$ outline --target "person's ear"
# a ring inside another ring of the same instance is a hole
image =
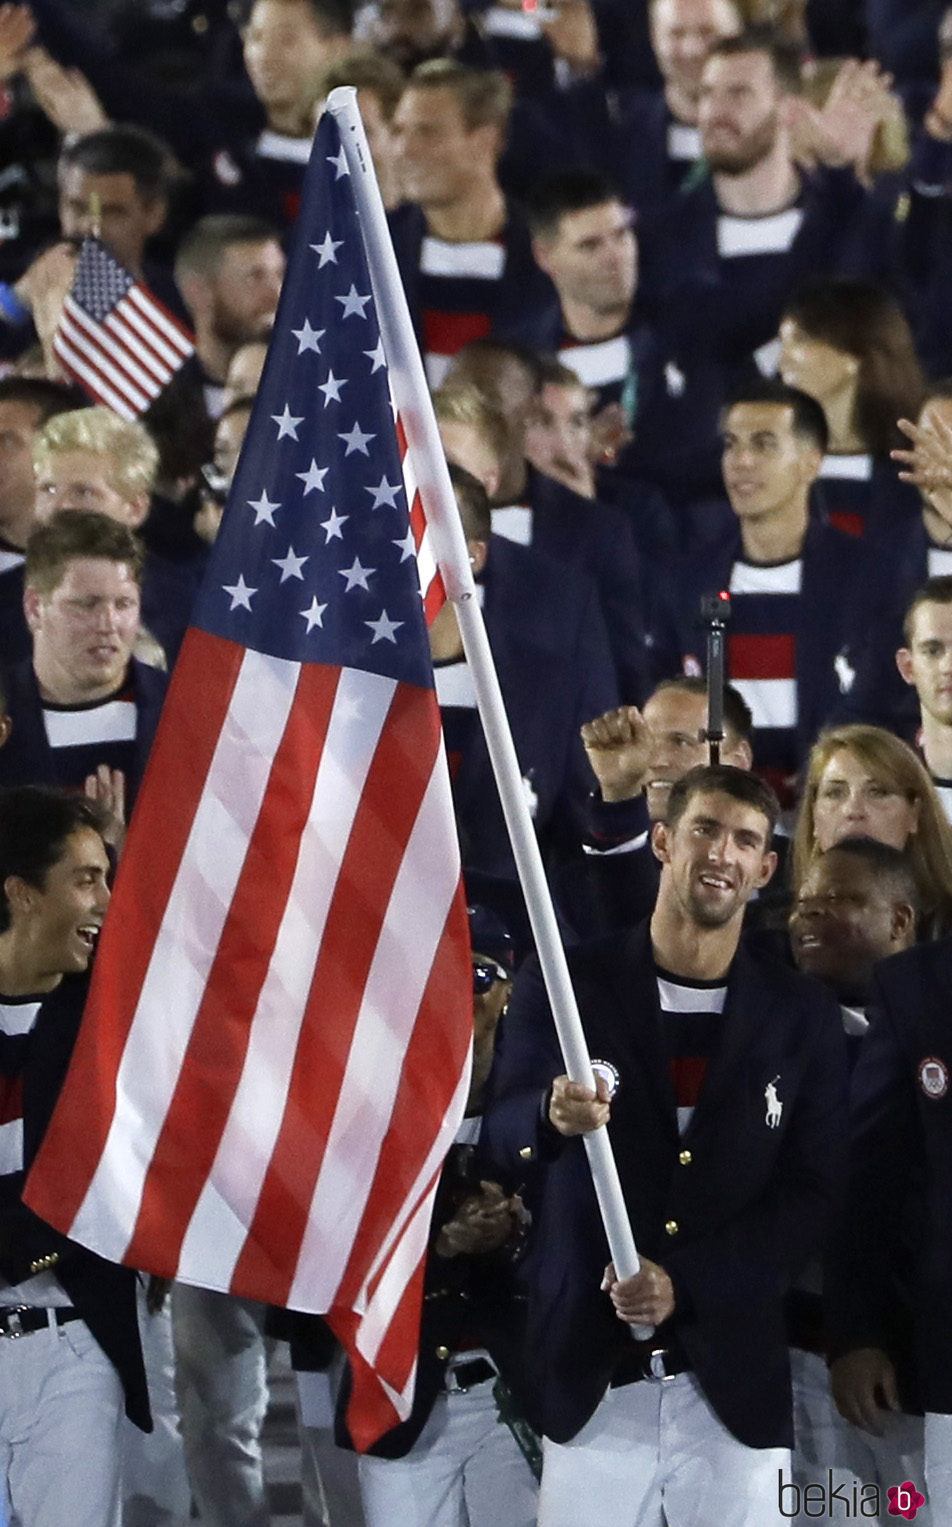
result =
[[[916,918],[914,909],[910,904],[903,902],[893,903],[891,918],[891,931],[892,939],[899,949],[907,948],[915,936],[915,928]]]
[[[488,553],[488,545],[486,541],[474,539],[469,539],[467,543],[473,575],[478,578],[485,566]]]
[[[42,618],[42,609],[43,599],[38,590],[28,587],[23,592],[23,606],[26,623],[32,634],[39,630]]]
[[[651,835],[651,846],[654,856],[663,864],[670,862],[669,841],[669,831],[666,823],[659,821],[652,824]]]
[[[151,237],[162,228],[168,216],[169,206],[167,199],[162,196],[155,196],[144,209],[145,213],[146,236]]]
[[[3,883],[3,891],[12,916],[17,915],[23,916],[28,913],[33,905],[37,893],[35,888],[19,875],[9,875]]]
[[[771,850],[764,854],[762,866],[755,882],[758,890],[763,889],[772,878],[776,870],[778,862],[777,852]]]
[[[907,685],[914,686],[915,682],[913,671],[913,655],[910,649],[904,647],[897,650],[895,654],[895,660],[898,671]]]

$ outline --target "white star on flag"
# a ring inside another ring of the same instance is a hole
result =
[[[251,598],[258,590],[246,585],[243,577],[240,573],[237,584],[231,586],[223,585],[223,590],[231,596],[232,600],[229,610],[233,611],[240,607],[251,610]]]
[[[296,473],[295,476],[304,483],[304,491],[305,495],[315,490],[324,492],[324,480],[330,468],[319,468],[312,457],[310,466],[305,473]]]
[[[340,388],[346,384],[346,378],[336,378],[331,368],[325,382],[318,385],[317,390],[324,394],[324,405],[326,408],[331,401],[340,401]]]
[[[342,319],[354,315],[365,318],[364,306],[371,301],[370,295],[359,296],[353,282],[347,294],[336,296],[335,300],[342,304]]]
[[[339,516],[336,509],[332,507],[330,517],[321,523],[321,527],[326,533],[326,545],[334,538],[343,540],[341,528],[348,520],[349,516]]]
[[[371,374],[385,367],[386,361],[382,339],[380,339],[376,347],[372,350],[364,351],[363,354],[373,362]]]
[[[335,180],[338,180],[345,176],[349,176],[349,171],[346,160],[346,155],[342,146],[339,152],[336,156],[328,156],[327,162],[335,167],[336,171]]]
[[[298,440],[297,427],[303,420],[303,416],[299,417],[292,416],[286,402],[282,415],[271,415],[273,420],[278,426],[278,440],[289,437],[296,441]]]
[[[323,628],[323,614],[327,608],[327,604],[320,604],[314,595],[309,609],[299,612],[306,621],[308,634],[316,626]]]
[[[375,439],[375,435],[363,433],[360,429],[359,423],[355,422],[352,430],[348,433],[339,433],[338,438],[346,443],[345,457],[355,452],[370,456],[366,444]]]
[[[395,632],[405,623],[400,621],[391,621],[385,609],[377,621],[367,621],[363,623],[374,632],[371,646],[380,640],[387,640],[396,645]]]
[[[292,335],[298,340],[298,356],[308,350],[320,354],[320,341],[327,331],[322,329],[316,330],[311,327],[309,321],[306,317],[302,328],[295,330],[291,330]]]
[[[294,553],[293,548],[289,547],[286,555],[283,559],[272,558],[273,565],[281,569],[281,583],[292,577],[303,580],[302,568],[309,559],[308,555],[300,556]]]
[[[247,505],[255,511],[255,525],[266,522],[274,528],[275,522],[273,516],[275,511],[282,507],[279,501],[270,501],[267,492],[263,490],[260,498],[256,501],[249,500]]]
[[[310,248],[319,255],[319,264],[318,269],[322,268],[329,263],[337,264],[336,250],[341,247],[343,240],[337,241],[333,240],[329,230],[320,244],[311,244]]]
[[[407,532],[406,536],[393,542],[394,546],[398,548],[401,552],[401,563],[415,556],[416,552],[416,546],[412,527]]]
[[[359,559],[355,557],[353,564],[349,569],[339,569],[338,574],[346,580],[345,593],[349,591],[358,586],[368,591],[367,578],[377,570],[371,567],[365,568],[360,564]]]
[[[385,506],[397,508],[397,502],[396,495],[399,490],[399,484],[390,484],[385,475],[376,487],[366,487],[364,490],[374,495],[374,501],[371,507],[375,509]]]

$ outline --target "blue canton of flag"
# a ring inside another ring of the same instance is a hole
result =
[[[433,684],[420,589],[385,361],[357,215],[342,154],[332,155],[329,141],[323,155],[326,176],[319,195],[319,237],[300,243],[289,265],[267,362],[195,625],[279,658],[353,666],[422,686]],[[336,129],[328,118],[320,130],[326,141]]]
[[[87,312],[99,322],[103,321],[122,297],[136,285],[134,278],[110,256],[102,245],[91,239],[82,246],[74,275],[73,292]]]

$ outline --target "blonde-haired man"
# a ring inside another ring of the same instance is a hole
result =
[[[35,436],[32,449],[37,492],[37,515],[42,524],[61,509],[95,509],[136,529],[146,520],[159,465],[159,450],[144,424],[123,419],[107,407],[90,407],[55,416]]]
[[[149,515],[159,463],[158,447],[142,422],[124,420],[106,407],[90,407],[54,417],[37,433],[33,443],[37,523],[47,525],[58,513],[94,510],[134,531],[143,528]],[[177,564],[147,549],[142,578],[142,622],[154,643],[137,648],[139,655],[156,666],[172,666],[185,630],[196,585],[196,573],[189,564]]]

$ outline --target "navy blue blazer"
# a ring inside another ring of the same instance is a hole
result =
[[[58,1233],[21,1203],[6,1208],[0,1230],[3,1272],[11,1282],[20,1282],[36,1271],[35,1262],[51,1254],[57,1257],[53,1272],[123,1381],[128,1417],[144,1430],[152,1430],[148,1393],[140,1343],[134,1271],[107,1261]],[[66,1074],[81,1020],[87,987],[87,979],[68,977],[44,1000],[29,1043],[23,1076],[24,1162],[28,1171],[44,1135]]]
[[[741,945],[730,968],[723,1034],[686,1132],[679,1136],[675,1098],[663,1046],[658,994],[647,923],[634,931],[570,950],[569,962],[590,1053],[615,1065],[620,1077],[609,1129],[636,1243],[644,1255],[665,1267],[675,1287],[676,1312],[657,1335],[662,1346],[670,1330],[680,1343],[711,1406],[733,1434],[750,1447],[790,1446],[792,1442],[790,1374],[782,1310],[782,1293],[820,1243],[839,1196],[845,1147],[846,1067],[840,1008],[819,984]],[[599,1286],[608,1254],[582,1140],[559,1137],[545,1120],[545,1098],[553,1077],[564,1071],[539,972],[532,963],[516,978],[481,1143],[493,1165],[528,1171],[527,1151],[539,1176],[531,1191],[535,1220],[526,1272],[530,1301],[525,1359],[535,1425],[558,1442],[574,1437],[594,1411],[632,1339]],[[773,1082],[784,1107],[777,1128],[766,1123],[766,1088]]]
[[[892,230],[880,229],[880,237],[864,240],[864,263],[854,253],[861,230],[867,230],[872,203],[849,169],[824,169],[807,178],[799,203],[805,215],[788,252],[721,258],[717,244],[717,229],[720,212],[712,181],[706,176],[644,223],[640,233],[644,285],[656,302],[691,302],[693,343],[697,351],[739,361],[775,337],[785,305],[800,286],[825,275],[844,274],[886,280],[895,254]]]
[[[513,203],[507,201],[507,219],[502,238],[506,252],[504,273],[492,289],[492,305],[487,314],[493,331],[509,332],[529,309],[551,305],[554,288],[532,257],[530,233],[524,218]],[[426,351],[420,290],[420,266],[423,240],[427,233],[425,214],[417,203],[404,202],[390,213],[388,219],[396,257],[421,351]],[[467,278],[460,278],[461,296],[465,302]],[[490,282],[479,282],[481,290],[489,288]]]
[[[861,540],[811,519],[802,548],[803,565],[796,647],[796,673],[798,708],[797,754],[804,759],[823,725],[842,718],[845,695],[860,666],[866,643],[882,617],[885,600],[883,569],[873,550]],[[743,555],[739,524],[735,522],[719,541],[704,548],[704,555],[689,558],[672,574],[670,599],[681,657],[687,654],[704,662],[703,635],[696,625],[701,596],[728,588],[733,563]],[[671,648],[671,625],[659,635],[673,673],[679,665]]]
[[[952,1184],[952,940],[917,945],[877,966],[867,1032],[852,1079],[852,1142],[848,1211],[835,1242],[827,1284],[833,1355],[872,1345],[886,1350],[896,1362],[912,1405],[940,1413],[952,1413],[952,1228],[949,1216]],[[912,1374],[903,1371],[907,1341],[912,1350]]]
[[[692,166],[689,162],[671,160],[668,150],[668,130],[673,120],[662,89],[628,84],[613,89],[602,73],[562,89],[555,89],[515,108],[509,153],[528,171],[527,143],[536,154],[536,171],[553,171],[573,164],[596,169],[606,176],[620,197],[639,212],[658,207],[675,195]]]
[[[622,700],[639,705],[649,692],[644,612],[648,574],[637,553],[630,525],[620,510],[581,497],[568,488],[530,467],[523,501],[533,509],[533,549],[592,577],[596,585]]]
[[[9,714],[13,723],[10,738],[0,752],[0,786],[31,784],[57,784],[53,756],[45,731],[41,700],[32,663],[28,660],[2,672],[0,679],[6,692]],[[131,809],[145,770],[167,688],[167,675],[133,659],[130,668],[136,698],[137,722],[133,766],[126,781],[127,810]],[[84,781],[78,779],[75,784],[80,787]]]
[[[582,723],[619,703],[611,655],[595,589],[588,577],[566,578],[563,568],[538,552],[493,535],[482,581],[485,589],[483,614],[521,770],[530,779],[537,800],[536,827],[544,849],[563,854],[581,842],[585,801],[592,781],[579,734]],[[514,864],[482,729],[476,728],[452,787],[466,866],[506,877],[514,876]]]

